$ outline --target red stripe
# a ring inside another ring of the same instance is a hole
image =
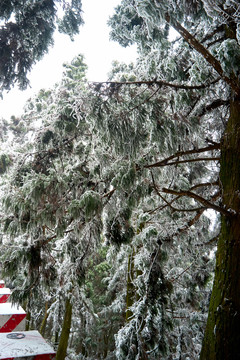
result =
[[[0,298],[0,303],[4,303],[7,302],[7,301],[10,296],[10,294],[4,294],[6,295],[2,295]]]
[[[13,315],[0,329],[0,333],[7,332],[12,332],[21,322],[26,316],[26,314],[16,314],[18,315]]]
[[[38,355],[34,357],[34,360],[51,360],[55,359],[56,354],[41,354],[43,355]]]
[[[57,354],[40,354],[42,355],[37,355],[33,357],[31,357],[31,359],[36,360],[54,360],[56,355]],[[14,360],[19,358],[14,357],[16,358],[5,358],[1,360]]]
[[[33,357],[31,357],[31,359],[36,360],[55,360],[56,355],[55,353],[53,354],[43,354],[37,355]],[[16,360],[19,358],[17,357],[18,358],[14,357],[14,358],[12,357],[10,358],[5,358],[1,360],[15,360],[16,358]]]
[[[56,355],[54,354],[43,354],[41,355],[37,355],[33,357],[31,357],[31,359],[36,360],[54,360]],[[5,358],[1,360],[13,360],[17,359],[15,360],[19,359],[15,357],[16,358]]]

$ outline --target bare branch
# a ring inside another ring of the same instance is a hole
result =
[[[224,26],[222,23],[220,26],[216,27],[217,28],[212,31],[212,32],[207,34],[201,41],[204,42],[208,40],[212,39],[213,36],[218,33],[224,32]]]
[[[220,159],[220,157],[206,157],[202,158],[197,158],[193,159],[179,160],[164,164],[155,163],[153,164],[144,166],[144,168],[163,167],[161,166],[175,165],[179,164],[192,162],[207,161],[219,161]]]
[[[177,163],[175,162],[173,162],[169,163],[169,161],[175,159],[173,158],[178,158],[182,156],[200,153],[209,151],[216,150],[220,149],[220,145],[219,143],[215,143],[213,144],[208,146],[204,148],[195,149],[184,151],[179,151],[172,155],[168,157],[153,164],[145,165],[142,167],[146,168],[159,167],[167,165],[173,165]],[[219,158],[205,158],[203,159],[210,160],[219,160]],[[195,160],[191,159],[183,162],[201,161],[199,160]],[[141,168],[137,166],[135,170],[139,170]],[[179,162],[180,161],[176,162],[179,163]]]
[[[205,246],[212,245],[212,244],[217,242],[219,238],[219,233],[218,235],[214,237],[208,241],[203,243],[197,244],[195,245],[200,247]]]
[[[156,85],[160,87],[164,87],[162,86],[173,88],[177,90],[178,89],[191,90],[197,90],[204,89],[218,82],[221,78],[219,77],[210,82],[199,85],[188,85],[172,83],[167,82],[163,80],[157,80],[157,79],[145,81],[146,80],[134,81],[129,81],[121,82],[115,81],[95,82],[91,82],[97,89],[99,91],[103,85],[109,85],[111,86],[113,91],[116,90],[125,85],[134,85],[138,86],[143,85],[153,86]]]
[[[207,48],[208,48],[214,45],[223,41],[224,39],[225,41],[225,37],[223,36],[219,38],[214,40],[211,42],[207,44]]]
[[[203,211],[207,209],[204,207],[198,208],[184,209],[180,209],[172,206],[172,202],[174,201],[169,202],[168,200],[163,197],[159,191],[159,187],[156,185],[154,177],[152,172],[151,170],[152,183],[153,181],[153,186],[157,194],[166,204],[163,208],[167,206],[169,206],[172,211],[175,212],[175,211],[186,212]],[[173,200],[176,201],[176,199]],[[180,197],[179,195],[178,198]]]
[[[169,281],[173,282],[175,281],[180,277],[186,272],[190,269],[193,264],[192,262],[190,265],[181,272],[174,278]]]
[[[102,194],[102,198],[109,197],[107,198],[111,198],[111,197],[116,190],[116,188],[113,188],[113,189],[103,195]]]
[[[207,112],[211,111],[221,106],[225,105],[229,105],[229,100],[217,99],[215,100],[211,103],[205,106],[198,115],[200,117],[204,116]]]
[[[203,213],[206,209],[207,208],[203,208],[201,209],[197,212],[197,213],[192,219],[188,221],[186,225],[178,230],[177,234],[173,234],[175,235],[178,235],[185,232],[193,225],[197,222]]]
[[[151,95],[141,102],[129,110],[128,110],[126,114],[128,114],[134,110],[138,108],[142,105],[148,102],[151,98],[155,96],[160,89],[161,88],[157,88]]]
[[[187,196],[192,198],[201,203],[207,208],[211,208],[220,213],[226,216],[230,216],[231,214],[229,211],[219,206],[212,203],[206,199],[190,191],[185,191],[183,190],[177,191],[170,189],[163,188],[162,191],[165,193],[171,194],[179,196]]]
[[[186,225],[179,229],[178,230],[173,236],[176,236],[182,233],[187,232],[189,228],[197,222],[206,209],[206,207],[198,210],[196,214],[192,219],[188,221]],[[220,192],[218,192],[211,196],[211,200],[214,201],[220,196]],[[177,198],[179,198],[178,196]],[[206,244],[207,246],[207,243]]]
[[[190,190],[192,190],[202,187],[218,186],[219,186],[219,181],[213,181],[215,182],[210,182],[200,183],[195,185],[190,188]]]

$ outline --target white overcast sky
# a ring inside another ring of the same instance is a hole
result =
[[[0,100],[0,117],[7,119],[12,115],[18,116],[22,113],[23,107],[27,99],[42,88],[49,88],[55,83],[61,79],[62,69],[63,62],[70,62],[74,57],[80,53],[85,56],[85,61],[88,66],[88,79],[94,81],[102,81],[106,80],[108,71],[109,71],[113,60],[123,61],[127,63],[135,60],[136,56],[136,52],[135,47],[127,48],[123,48],[115,42],[109,41],[109,29],[106,23],[109,17],[113,12],[114,8],[120,3],[120,0],[82,0],[83,17],[86,24],[80,28],[80,33],[73,42],[65,35],[60,34],[56,35],[54,47],[50,48],[48,54],[38,63],[34,67],[29,77],[31,83],[31,87],[25,91],[21,91],[14,89],[9,92],[4,94],[3,100]]]

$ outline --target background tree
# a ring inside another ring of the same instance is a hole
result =
[[[59,31],[67,34],[72,38],[79,30],[79,26],[83,23],[81,13],[81,1],[77,1],[73,0],[69,1],[35,1],[31,0],[25,1],[5,0],[0,3],[0,17],[1,21],[0,32],[0,73],[1,95],[3,90],[10,90],[16,82],[21,89],[25,89],[29,83],[27,76],[33,65],[38,61],[47,53],[49,46],[53,45],[53,35],[57,26]]]

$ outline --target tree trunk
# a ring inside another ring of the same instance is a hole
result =
[[[48,312],[48,302],[46,302],[45,305],[45,310],[44,317],[41,324],[39,332],[44,338],[46,326],[49,313]]]
[[[70,333],[72,314],[72,308],[71,299],[68,298],[66,301],[65,312],[63,323],[62,330],[61,334],[58,348],[56,356],[56,360],[64,360],[66,356],[67,351],[68,343]]]
[[[232,99],[230,106],[230,117],[223,138],[221,156],[220,179],[222,188],[223,206],[231,212],[231,216],[222,216],[221,223],[221,234],[219,239],[216,262],[215,278],[211,297],[207,324],[200,359],[203,360],[236,360],[240,359],[240,352],[239,348],[240,340],[240,103],[239,99]]]
[[[134,250],[133,250],[128,259],[128,265],[127,284],[126,304],[126,321],[129,322],[133,315],[132,311],[130,309],[131,306],[133,305],[135,297],[135,288],[133,283],[134,275]]]
[[[29,305],[29,299],[25,301],[23,305],[23,309],[25,310],[26,314],[26,320],[25,331],[29,331],[30,330],[31,314],[29,308],[30,308]],[[30,295],[31,297],[31,294]]]

